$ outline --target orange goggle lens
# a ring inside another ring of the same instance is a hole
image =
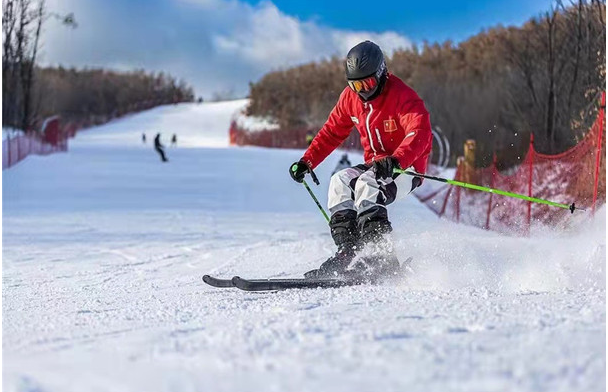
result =
[[[372,76],[367,78],[359,80],[348,80],[348,84],[351,89],[357,93],[362,92],[367,92],[373,90],[377,85],[376,77]]]

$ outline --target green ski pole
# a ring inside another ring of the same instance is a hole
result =
[[[328,223],[330,222],[330,218],[329,217],[320,203],[305,180],[302,180],[302,183],[314,201],[321,212]],[[319,185],[319,181],[314,172],[313,172],[311,168],[309,171],[313,180],[315,184]],[[294,173],[297,169],[297,165],[293,165],[291,169]]]
[[[558,203],[542,199],[530,197],[524,195],[491,188],[481,186],[463,182],[436,177],[396,168],[392,172],[425,178],[431,180],[442,182],[461,187],[496,194],[520,199],[533,202],[561,208],[570,210],[572,214],[576,210],[585,211],[585,210],[575,206],[575,203],[569,204],[571,205]]]

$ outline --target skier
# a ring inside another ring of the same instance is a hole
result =
[[[142,133],[142,141],[145,145],[146,141],[146,134],[144,133]]]
[[[175,133],[174,133],[171,140],[171,144],[172,146],[176,146],[177,144],[177,137]]]
[[[356,276],[372,282],[397,273],[399,266],[389,234],[393,230],[385,207],[396,199],[398,190],[405,195],[421,184],[422,178],[393,174],[393,168],[409,168],[423,174],[426,170],[428,157],[432,146],[432,138],[429,115],[421,99],[416,92],[387,70],[383,54],[379,46],[369,40],[352,47],[347,56],[345,66],[348,85],[341,94],[328,119],[300,160],[290,166],[290,174],[296,182],[302,182],[306,173],[310,172],[347,138],[354,126],[358,130],[364,150],[365,163],[341,170],[332,176],[330,181],[328,206],[331,216],[329,225],[332,237],[338,248],[337,252],[318,268],[306,273],[305,278],[319,278]]]
[[[167,162],[168,160],[165,155],[164,150],[164,146],[161,144],[160,139],[160,133],[157,133],[157,134],[154,140],[154,147],[161,157],[161,159],[163,162]]]
[[[348,154],[344,153],[333,172],[332,171],[332,176],[338,172],[338,171],[351,167],[352,164],[348,158]]]

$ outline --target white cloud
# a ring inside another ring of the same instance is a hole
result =
[[[390,55],[397,49],[402,49],[412,47],[412,42],[405,37],[394,32],[374,33],[351,31],[333,31],[332,38],[335,46],[342,52],[345,54],[354,46],[359,43],[366,40],[371,40],[380,46],[384,52]]]
[[[233,54],[258,64],[288,62],[301,60],[304,54],[304,38],[302,34],[301,24],[297,19],[282,14],[273,3],[262,3],[259,8],[248,10],[247,23],[243,26],[237,26],[225,35],[214,35],[214,42],[218,51]]]
[[[61,13],[74,12],[79,27],[73,31],[49,19],[46,26],[41,61],[46,64],[58,64],[81,67],[85,66],[114,67],[122,70],[140,68],[157,71],[164,71],[183,79],[195,87],[196,93],[207,98],[217,91],[231,91],[242,96],[248,92],[248,82],[257,80],[265,73],[278,68],[326,58],[335,55],[344,56],[351,47],[367,38],[376,42],[388,53],[400,48],[412,46],[406,37],[393,32],[373,33],[362,31],[339,30],[284,14],[272,2],[264,2],[254,6],[234,0],[168,0],[143,3],[120,0],[47,0],[49,10]]]

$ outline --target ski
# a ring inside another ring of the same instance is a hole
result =
[[[208,275],[203,275],[203,281],[209,285],[218,288],[236,288],[247,291],[266,291],[296,289],[319,288],[327,288],[349,286],[368,283],[377,284],[395,279],[400,279],[407,275],[406,268],[408,268],[413,258],[409,257],[402,263],[400,272],[391,276],[376,280],[363,279],[359,276],[353,275],[349,278],[325,278],[321,279],[299,278],[278,278],[256,279],[245,279],[235,275],[232,279],[224,279],[218,278]]]
[[[353,280],[331,279],[310,279],[302,278],[280,279],[244,279],[235,275],[232,279],[233,286],[246,291],[261,291],[278,290],[295,289],[318,288],[324,288],[339,287],[359,284],[360,281]]]
[[[231,279],[224,279],[218,278],[208,275],[203,275],[203,281],[209,285],[218,288],[238,288],[247,291],[258,291],[281,290],[297,288],[309,288],[332,287],[337,287],[356,284],[358,282],[338,279],[311,279],[299,278],[277,279],[244,279],[236,276]]]

